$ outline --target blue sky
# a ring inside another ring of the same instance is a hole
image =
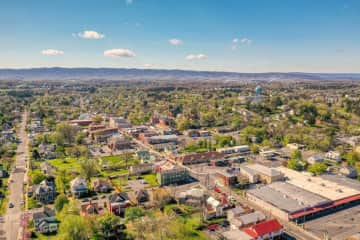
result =
[[[295,71],[318,72],[360,72],[360,1],[355,0],[230,0],[73,0],[0,0],[0,68],[18,68],[59,66],[70,67],[119,67],[184,69],[249,72]]]

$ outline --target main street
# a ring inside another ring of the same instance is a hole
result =
[[[27,167],[26,160],[29,159],[28,154],[28,138],[25,129],[26,128],[27,116],[24,112],[22,119],[20,127],[18,131],[18,137],[20,140],[17,150],[16,159],[13,168],[14,170],[10,173],[9,190],[8,202],[14,205],[12,208],[8,208],[5,216],[5,220],[4,229],[6,233],[6,240],[17,240],[20,227],[20,221],[24,206],[24,195],[23,186],[25,174]]]

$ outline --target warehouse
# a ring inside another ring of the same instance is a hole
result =
[[[320,177],[312,177],[302,173],[282,167],[277,168],[284,176],[287,182],[277,182],[247,191],[247,198],[259,206],[270,211],[274,215],[284,220],[290,220],[298,223],[326,215],[337,211],[346,208],[356,205],[360,203],[360,183],[356,181],[339,176],[333,175],[324,175]]]

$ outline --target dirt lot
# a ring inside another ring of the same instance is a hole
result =
[[[340,211],[336,213],[332,214],[310,221],[305,224],[305,229],[313,233],[321,238],[323,238],[325,232],[327,231],[329,237],[333,240],[342,240],[353,234],[360,232],[360,206],[356,206],[345,210]]]

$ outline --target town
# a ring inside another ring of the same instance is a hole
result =
[[[347,81],[326,83],[319,81],[298,81],[293,84],[282,82],[227,83],[222,86],[216,81],[192,83],[180,82],[176,84],[164,82],[156,84],[150,83],[132,84],[121,82],[92,83],[32,82],[13,81],[12,85],[2,83],[0,95],[0,119],[1,193],[0,208],[2,228],[1,239],[213,239],[229,240],[292,239],[360,239],[360,83],[355,81]]]

